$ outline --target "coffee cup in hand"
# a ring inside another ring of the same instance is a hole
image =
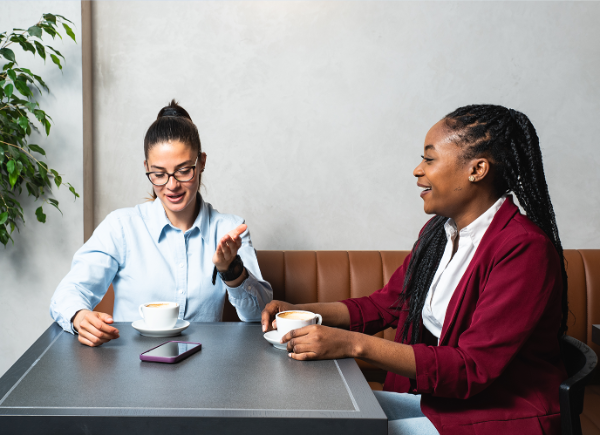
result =
[[[179,312],[179,307],[178,303],[170,302],[152,302],[150,303],[142,304],[139,308],[139,312],[147,327],[153,329],[170,329],[174,327],[177,321]]]
[[[281,336],[286,335],[289,331],[313,324],[322,324],[322,316],[318,314],[308,311],[294,310],[278,312],[276,316],[277,329]]]

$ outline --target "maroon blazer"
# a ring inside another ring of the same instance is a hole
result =
[[[521,214],[509,196],[496,214],[449,303],[438,347],[421,344],[413,345],[416,362],[416,381],[388,372],[383,390],[421,394],[421,409],[441,434],[560,434],[559,384],[568,377],[561,361],[557,336],[561,318],[562,279],[559,258],[551,242],[542,230]],[[389,327],[399,327],[394,341],[401,342],[400,333],[408,312],[393,308],[398,300],[410,255],[396,271],[385,287],[367,297],[344,300],[350,311],[351,330],[372,334]]]

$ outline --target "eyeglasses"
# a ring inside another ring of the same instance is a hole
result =
[[[156,186],[163,186],[167,184],[171,176],[177,181],[182,182],[187,182],[193,179],[195,175],[195,171],[197,163],[198,156],[193,166],[185,167],[179,169],[173,173],[161,172],[146,172],[147,177],[152,184]]]

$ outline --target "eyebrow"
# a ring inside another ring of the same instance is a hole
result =
[[[176,170],[187,165],[192,166],[193,161],[189,160],[175,166],[175,170]],[[164,167],[161,167],[156,165],[152,165],[149,167],[167,171],[166,170]]]
[[[434,146],[435,145],[430,144],[428,145],[426,145],[424,149],[426,150],[424,151],[432,150],[436,150]]]

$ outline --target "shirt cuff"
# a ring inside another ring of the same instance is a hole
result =
[[[361,310],[359,305],[352,299],[346,299],[346,300],[339,301],[346,305],[349,311],[350,317],[350,323],[349,330],[357,332],[364,332],[364,323]]]
[[[416,368],[416,379],[410,379],[410,392],[416,394],[433,393],[435,386],[435,380],[437,377],[436,354],[433,348],[424,344],[416,344],[412,346],[414,352]]]
[[[232,287],[225,285],[227,289],[230,296],[235,299],[242,299],[247,297],[250,295],[247,293],[253,294],[252,291],[257,283],[256,277],[246,268],[245,268],[247,275],[246,279],[237,287]]]

